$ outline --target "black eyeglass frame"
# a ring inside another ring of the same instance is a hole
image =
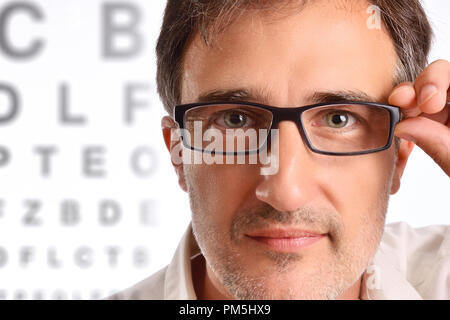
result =
[[[396,106],[378,103],[362,101],[348,101],[344,100],[328,103],[321,103],[291,108],[284,108],[271,106],[257,103],[242,101],[219,101],[184,104],[175,106],[173,116],[175,121],[181,129],[185,129],[184,122],[184,116],[187,111],[193,108],[204,106],[224,105],[229,104],[256,107],[270,111],[272,114],[272,120],[270,128],[268,130],[268,136],[264,144],[256,150],[250,150],[243,152],[233,152],[235,153],[220,152],[221,155],[247,155],[257,153],[264,148],[270,142],[272,129],[278,128],[279,121],[292,121],[296,124],[302,139],[310,150],[319,154],[334,156],[348,156],[369,154],[382,151],[390,148],[393,140],[395,125],[401,120],[401,112],[400,108]],[[303,112],[315,108],[334,105],[363,105],[382,108],[387,110],[390,115],[390,129],[387,144],[380,148],[356,152],[333,152],[323,151],[314,147],[308,137],[301,121]],[[192,150],[209,153],[219,153],[214,151],[208,151],[196,148],[186,144],[183,130],[181,137],[185,147]]]

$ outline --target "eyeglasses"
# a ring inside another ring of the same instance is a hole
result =
[[[311,151],[321,154],[336,156],[342,156],[368,154],[388,149],[392,145],[394,127],[400,120],[400,109],[395,106],[369,102],[341,101],[341,102],[317,104],[293,108],[281,108],[249,102],[230,102],[198,103],[177,105],[174,110],[174,117],[181,130],[181,135],[184,146],[188,149],[215,154],[230,155],[257,153],[263,148],[270,145],[271,136],[273,129],[277,129],[280,121],[293,121],[297,126],[303,140]]]

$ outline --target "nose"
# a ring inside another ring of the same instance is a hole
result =
[[[278,211],[293,211],[306,205],[312,198],[317,189],[314,179],[314,173],[316,169],[313,160],[314,155],[303,142],[299,131],[295,123],[291,121],[281,121],[278,126],[279,132],[279,155],[278,172],[274,175],[270,175],[262,176],[261,180],[256,189],[256,197],[270,205]]]

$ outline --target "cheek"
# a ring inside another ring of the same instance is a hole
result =
[[[348,233],[358,229],[363,224],[368,222],[374,224],[380,217],[388,199],[390,184],[394,162],[393,155],[388,152],[383,152],[370,155],[348,158],[336,159],[332,165],[322,166],[319,177],[319,183],[322,187],[329,201],[333,204],[335,208],[341,215]]]
[[[229,227],[234,213],[241,208],[247,203],[255,201],[255,187],[260,177],[260,168],[255,165],[191,165],[185,166],[186,180],[191,201],[193,214],[202,215],[209,221],[214,220],[214,223]]]

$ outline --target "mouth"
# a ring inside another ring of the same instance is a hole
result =
[[[275,251],[286,252],[297,252],[313,245],[327,236],[327,234],[317,232],[294,229],[284,229],[275,228],[271,229],[267,229],[255,231],[245,235],[249,239],[258,243],[258,244]]]

